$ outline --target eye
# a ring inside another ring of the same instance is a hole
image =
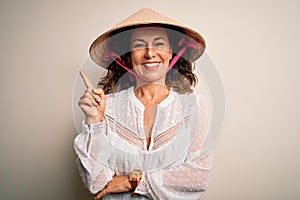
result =
[[[168,46],[168,44],[164,38],[159,38],[155,39],[155,40],[153,44],[154,47],[158,49],[166,49]]]
[[[136,49],[145,48],[146,48],[146,45],[143,43],[134,43],[132,46],[132,48]]]
[[[157,47],[161,46],[165,46],[165,43],[163,42],[156,42],[154,45]]]

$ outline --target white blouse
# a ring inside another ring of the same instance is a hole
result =
[[[102,190],[114,175],[126,175],[135,168],[143,171],[143,177],[134,192],[142,195],[133,199],[166,199],[170,200],[183,199],[199,199],[207,187],[211,171],[212,157],[211,152],[203,151],[207,139],[209,122],[208,117],[207,107],[204,99],[201,95],[193,93],[187,94],[180,94],[171,90],[167,98],[162,101],[157,107],[155,119],[151,133],[151,139],[149,148],[147,149],[145,133],[144,132],[144,105],[135,97],[133,87],[118,93],[107,95],[105,115],[103,122],[88,127],[84,121],[82,132],[76,136],[74,143],[74,147],[79,159],[79,167],[81,176],[86,187],[93,193],[97,193]],[[131,199],[131,192],[125,193],[104,195],[103,199]]]

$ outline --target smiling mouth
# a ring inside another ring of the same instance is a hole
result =
[[[149,70],[153,70],[159,67],[160,66],[160,62],[153,62],[149,63],[143,63],[142,66],[143,66],[147,69]]]

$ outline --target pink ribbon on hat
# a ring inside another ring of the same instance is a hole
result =
[[[188,47],[198,49],[200,49],[200,43],[192,39],[187,39],[184,35],[179,42],[178,44],[179,46],[183,46],[181,50],[178,53],[172,60],[168,67],[167,72],[173,67]],[[138,75],[131,70],[125,65],[122,62],[122,61],[121,57],[116,54],[115,52],[111,51],[106,51],[104,54],[104,55],[103,59],[107,61],[110,60],[114,60],[117,64],[123,68],[131,74],[140,79],[143,81],[148,82],[148,81]],[[131,81],[133,82],[134,81],[132,77],[133,76],[129,76]]]
[[[140,77],[135,73],[128,68],[127,66],[122,63],[122,61],[121,57],[116,54],[115,52],[111,51],[106,51],[104,54],[104,60],[108,61],[109,60],[113,60],[119,65],[122,67],[131,74],[145,81],[142,77]],[[130,80],[133,82],[134,80],[132,76],[129,76]]]
[[[128,67],[122,63],[122,61],[121,57],[116,54],[115,52],[111,51],[106,51],[104,54],[104,60],[108,61],[109,60],[113,60],[119,65],[129,72],[132,73]]]
[[[178,53],[172,60],[170,64],[169,65],[167,72],[171,69],[182,55],[186,50],[188,47],[198,49],[200,49],[200,43],[199,43],[192,39],[187,40],[187,39],[184,35],[179,42],[178,44],[179,46],[183,46],[183,47]]]

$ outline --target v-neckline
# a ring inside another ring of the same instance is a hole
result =
[[[142,134],[144,137],[144,150],[147,151],[151,151],[151,150],[153,146],[153,134],[156,129],[157,123],[157,116],[158,116],[161,109],[169,104],[173,97],[173,91],[170,89],[168,96],[164,99],[158,104],[157,103],[155,117],[153,122],[151,130],[149,134],[150,140],[149,148],[147,148],[147,138],[145,130],[144,121],[144,117],[145,107],[141,101],[137,98],[134,92],[134,87],[131,87],[130,90],[130,94],[132,97],[133,102],[140,110],[142,114],[141,119],[142,117],[141,128]]]

